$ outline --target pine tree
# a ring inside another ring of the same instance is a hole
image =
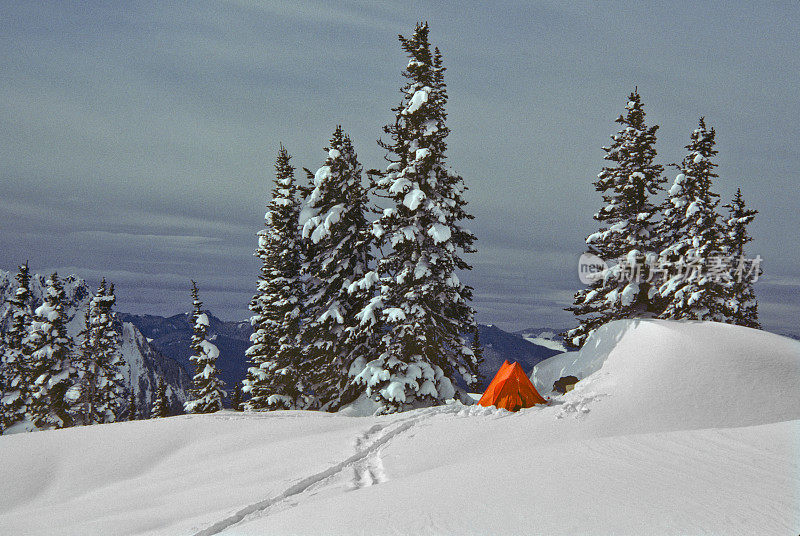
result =
[[[162,378],[159,378],[158,381],[154,401],[151,409],[150,416],[151,419],[156,418],[163,418],[169,416],[169,402],[166,391],[166,385]]]
[[[351,366],[357,358],[371,351],[372,329],[362,329],[356,316],[369,302],[373,291],[360,283],[369,271],[371,239],[370,226],[365,215],[368,201],[367,192],[362,184],[362,168],[358,161],[350,139],[338,125],[330,142],[325,163],[314,175],[313,189],[307,197],[300,221],[306,259],[302,270],[307,277],[304,308],[304,322],[301,338],[304,350],[303,375],[311,383],[310,388],[322,409],[333,411],[355,399],[363,390],[352,384]]]
[[[43,303],[34,313],[29,332],[28,341],[30,352],[30,377],[33,381],[31,414],[33,422],[38,429],[61,428],[70,426],[74,423],[72,415],[79,412],[77,405],[80,395],[79,380],[77,371],[73,364],[74,354],[74,343],[66,329],[66,299],[63,286],[55,272],[48,280]]]
[[[585,288],[575,294],[573,305],[566,309],[581,317],[578,327],[563,334],[566,345],[576,348],[582,346],[588,336],[598,328],[611,321],[624,318],[656,316],[660,309],[656,288],[649,280],[658,247],[655,222],[659,209],[650,198],[661,190],[664,180],[663,167],[654,163],[657,126],[647,127],[640,95],[636,89],[629,97],[625,115],[621,115],[615,120],[623,127],[612,138],[611,145],[602,149],[606,152],[604,159],[611,163],[603,168],[594,184],[605,204],[593,217],[604,226],[587,238],[588,253],[595,255],[604,261],[623,260],[605,271]]]
[[[476,371],[475,381],[468,387],[475,389],[479,388],[484,378],[480,372],[481,365],[484,363],[483,352],[483,348],[481,342],[480,343],[479,329],[476,324],[473,330],[473,335],[471,347],[472,352],[475,357],[476,367]]]
[[[726,256],[729,258],[731,270],[731,284],[728,299],[725,305],[726,322],[758,329],[762,329],[758,317],[758,307],[752,283],[762,274],[759,263],[757,267],[754,261],[745,257],[745,245],[753,240],[747,231],[747,227],[755,217],[758,211],[747,208],[740,189],[738,189],[731,203],[723,207],[728,209],[728,214],[725,220],[725,235],[724,240]]]
[[[700,118],[699,127],[691,133],[691,142],[685,147],[688,151],[680,165],[676,165],[679,171],[668,193],[659,235],[666,241],[660,257],[669,268],[659,290],[665,306],[660,318],[725,321],[725,303],[729,294],[730,284],[729,272],[724,262],[724,233],[717,210],[719,196],[711,190],[713,178],[717,177],[713,170],[716,166],[711,159],[716,154],[714,129],[707,129],[704,118]]]
[[[395,204],[384,210],[372,229],[380,245],[389,249],[378,263],[377,272],[380,277],[380,293],[359,315],[360,322],[365,325],[383,321],[382,336],[376,353],[361,361],[356,381],[366,388],[366,393],[380,404],[382,413],[390,413],[410,408],[438,404],[458,395],[453,381],[459,373],[468,383],[474,381],[475,363],[467,342],[459,333],[473,324],[473,313],[469,303],[473,290],[460,282],[455,271],[471,269],[460,255],[473,252],[474,235],[460,225],[460,221],[473,218],[465,210],[463,178],[448,171],[446,164],[446,140],[449,130],[445,124],[447,95],[442,59],[438,48],[431,52],[428,24],[418,24],[411,38],[399,37],[402,48],[410,58],[403,74],[407,81],[402,90],[402,102],[393,111],[397,114],[394,123],[383,127],[391,141],[378,143],[388,151],[387,159],[390,163],[378,182],[379,193]]]
[[[81,399],[84,423],[89,424],[115,422],[121,416],[124,397],[124,378],[119,370],[124,363],[119,351],[120,340],[114,325],[114,316],[112,309],[116,301],[113,284],[108,285],[103,278],[96,294],[90,302],[84,329],[81,333],[83,340],[80,349],[79,369],[82,377],[81,384]]]
[[[300,374],[301,353],[299,349],[299,335],[302,295],[300,241],[298,224],[299,206],[293,168],[287,151],[282,145],[277,159],[275,184],[265,218],[265,228],[258,232],[259,243],[256,252],[262,263],[256,294],[250,304],[251,322],[254,332],[246,354],[252,365],[248,370],[243,389],[250,397],[246,405],[248,409],[287,409],[302,406],[304,386]]]
[[[231,396],[231,408],[235,411],[242,411],[242,397],[241,386],[238,384],[236,384],[233,393]]]
[[[186,401],[184,408],[187,413],[212,413],[222,409],[222,400],[228,394],[222,389],[223,381],[219,378],[216,363],[219,353],[217,347],[207,339],[207,333],[209,326],[208,316],[201,311],[202,303],[199,299],[197,284],[192,279],[193,312],[192,316],[194,328],[191,344],[192,355],[189,359],[196,364],[195,373],[190,391],[190,399]]]
[[[80,383],[81,387],[79,402],[83,407],[80,416],[82,423],[86,425],[100,422],[95,409],[95,404],[99,394],[95,391],[97,384],[94,374],[94,365],[95,345],[92,328],[91,304],[84,313],[84,324],[82,330],[78,333],[81,341],[76,361],[78,368],[78,373],[81,379]]]
[[[0,433],[14,426],[26,430],[33,429],[30,412],[31,394],[30,348],[26,341],[32,318],[29,269],[27,263],[20,266],[16,277],[17,289],[13,298],[9,300],[11,323],[3,338],[2,351],[2,361],[0,361]]]
[[[133,421],[138,419],[138,415],[136,395],[132,385],[131,388],[128,399],[128,409],[127,411],[128,421]]]

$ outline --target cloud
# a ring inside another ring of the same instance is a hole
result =
[[[700,114],[716,127],[720,152],[717,189],[727,200],[739,185],[759,215],[753,225],[753,250],[764,256],[767,273],[796,279],[800,262],[800,234],[784,231],[800,227],[796,200],[792,180],[800,160],[792,141],[800,137],[796,91],[800,56],[795,54],[797,6],[732,4],[599,6],[592,2],[485,3],[266,1],[195,2],[190,9],[165,3],[31,3],[0,5],[5,39],[0,41],[0,262],[9,268],[28,257],[37,267],[77,267],[97,278],[100,272],[130,274],[119,280],[133,286],[119,306],[165,311],[183,300],[181,282],[191,277],[209,282],[207,305],[237,319],[244,316],[258,268],[252,252],[272,185],[273,162],[280,142],[287,146],[297,167],[317,167],[336,123],[350,133],[365,169],[382,165],[383,152],[375,143],[397,104],[405,58],[395,36],[409,33],[418,20],[430,21],[432,41],[444,52],[450,98],[448,162],[465,179],[480,253],[468,256],[475,269],[461,278],[475,287],[480,318],[499,324],[533,316],[564,322],[572,320],[560,308],[578,286],[574,267],[587,235],[599,227],[591,217],[603,201],[590,183],[605,163],[601,156],[630,89],[639,84],[650,123],[661,124],[657,146],[662,164],[678,161]],[[765,317],[772,324],[800,311],[800,306],[772,289],[785,284],[764,276]]]

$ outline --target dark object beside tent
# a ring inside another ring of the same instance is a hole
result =
[[[573,376],[565,376],[555,381],[553,385],[553,391],[563,394],[571,390],[578,381],[579,381],[577,377]]]

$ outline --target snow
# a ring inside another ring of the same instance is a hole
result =
[[[195,323],[195,324],[199,326],[203,326],[207,327],[210,325],[208,317],[206,313],[202,313],[197,316]]]
[[[644,320],[615,322],[598,329],[580,352],[557,355],[539,364],[533,374],[538,389],[553,401],[517,413],[456,403],[387,416],[370,416],[371,400],[360,398],[341,414],[289,411],[192,415],[0,437],[0,460],[0,481],[7,483],[0,495],[0,534],[163,535],[325,534],[369,535],[387,527],[392,534],[540,534],[557,535],[590,534],[796,534],[800,523],[797,446],[800,441],[800,342],[768,333],[719,323]],[[551,378],[568,371],[582,379],[567,395],[553,396]]]
[[[423,125],[423,131],[422,136],[429,136],[434,134],[439,131],[439,128],[436,120],[432,119],[427,119]]]
[[[687,219],[691,217],[695,214],[700,211],[700,205],[695,201],[694,201],[687,207],[685,215]]]
[[[562,352],[566,351],[564,344],[560,341],[545,337],[540,334],[540,336],[523,336],[523,339],[534,344]]]
[[[386,315],[386,320],[391,323],[400,322],[406,319],[406,315],[404,311],[400,308],[392,307],[384,310],[384,314]]]
[[[212,360],[216,360],[219,356],[219,351],[217,346],[207,340],[205,340],[200,343],[204,356],[205,356],[204,361],[208,359]]]
[[[313,182],[315,187],[319,187],[324,181],[328,179],[332,176],[332,172],[330,166],[322,166],[316,171]]]
[[[430,91],[432,91],[431,87],[425,87],[416,91],[411,98],[407,107],[403,111],[403,115],[409,115],[415,113],[422,105],[428,101]]]
[[[393,182],[389,189],[389,194],[396,195],[405,191],[412,185],[411,181],[404,177],[400,177],[393,181]]]
[[[624,307],[630,306],[634,301],[639,292],[639,285],[634,281],[632,281],[626,285],[621,294],[621,305]]]
[[[422,201],[426,198],[425,193],[420,189],[415,187],[410,190],[404,197],[403,203],[409,210],[413,211],[417,209]]]
[[[432,237],[435,243],[440,243],[445,242],[449,240],[451,236],[451,230],[449,226],[437,223],[434,223],[428,231],[428,235]]]

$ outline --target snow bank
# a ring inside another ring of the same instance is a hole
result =
[[[553,382],[561,376],[573,375],[581,380],[572,391],[555,400],[565,412],[592,413],[585,420],[595,428],[605,428],[608,433],[634,433],[716,427],[745,426],[800,419],[800,399],[797,395],[797,387],[800,383],[800,342],[759,330],[711,322],[675,322],[659,320],[625,320],[611,323],[594,332],[580,351],[560,354],[538,364],[532,372],[532,381],[543,395],[552,395]]]

